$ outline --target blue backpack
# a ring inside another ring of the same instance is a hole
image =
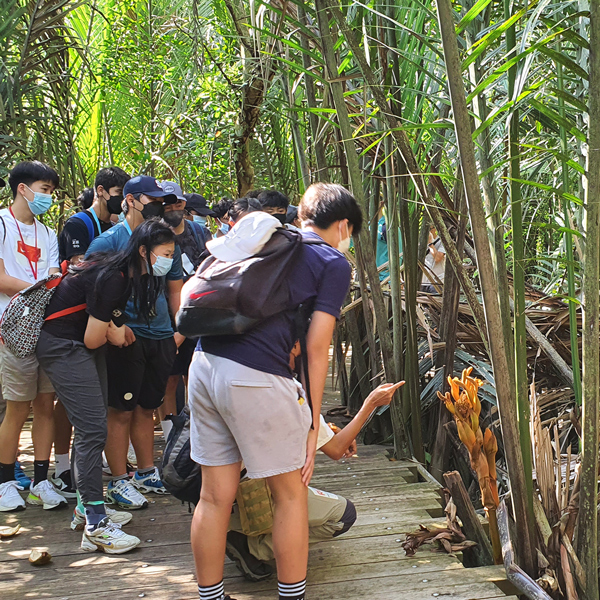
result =
[[[71,218],[75,218],[81,221],[86,225],[88,231],[89,241],[89,245],[93,241],[96,236],[95,233],[93,220],[87,213],[83,212],[79,212],[74,214],[73,214]]]

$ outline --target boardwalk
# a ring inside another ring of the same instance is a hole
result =
[[[393,599],[424,600],[438,597],[466,600],[510,598],[516,600],[500,567],[465,569],[456,557],[431,552],[426,546],[412,560],[405,557],[400,544],[406,532],[415,529],[419,523],[439,521],[442,514],[436,486],[420,480],[412,464],[388,461],[383,447],[360,447],[358,458],[334,463],[321,454],[312,485],[347,496],[356,504],[359,516],[356,525],[342,537],[310,546],[308,598],[316,600]],[[125,529],[144,540],[137,550],[122,556],[83,553],[78,550],[80,534],[69,530],[67,511],[45,511],[35,506],[21,513],[0,515],[0,524],[20,523],[23,529],[17,537],[0,542],[0,599],[7,600],[35,599],[64,600],[104,599],[133,600],[139,598],[166,600],[197,598],[189,542],[190,515],[187,507],[170,497],[155,498],[148,510],[136,511],[134,521]],[[238,600],[276,599],[275,582],[250,583],[241,578],[233,564],[228,562],[225,569],[226,591]],[[50,565],[33,568],[26,559],[33,547],[48,549],[54,557]]]

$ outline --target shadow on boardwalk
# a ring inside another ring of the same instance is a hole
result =
[[[419,480],[418,471],[409,463],[387,461],[384,447],[359,447],[359,457],[335,463],[320,454],[312,484],[321,489],[343,495],[355,503],[358,513],[357,523],[348,533],[332,541],[312,545],[310,551],[307,599],[316,600],[392,599],[423,600],[439,597],[457,600],[515,599],[500,567],[465,569],[456,557],[430,552],[428,545],[412,558],[405,558],[401,545],[406,533],[427,522],[441,521],[442,511],[436,486]],[[150,508],[136,512],[126,530],[142,539],[141,547],[125,555],[86,554],[79,550],[80,533],[69,530],[69,510],[44,511],[39,507],[29,507],[22,513],[0,513],[0,525],[22,524],[20,535],[0,541],[0,596],[3,600],[32,599],[73,600],[111,598],[126,600],[141,598],[167,600],[197,598],[189,540],[191,516],[187,507],[171,497],[150,496]],[[241,578],[234,565],[227,560],[225,571],[226,592],[237,600],[276,599],[276,581],[250,583]],[[52,563],[42,567],[31,567],[27,559],[32,548],[48,549],[53,556]],[[29,453],[28,432],[24,432],[23,448]],[[26,467],[30,457],[23,456]]]

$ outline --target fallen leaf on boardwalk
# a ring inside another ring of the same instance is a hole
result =
[[[450,499],[445,509],[446,515],[446,526],[433,524],[429,526],[420,525],[419,531],[407,534],[406,539],[402,546],[407,556],[413,556],[418,548],[425,543],[438,543],[439,549],[451,554],[475,546],[477,543],[466,539],[459,526],[456,517],[456,508],[452,500]]]
[[[35,549],[30,552],[29,561],[32,565],[37,566],[48,564],[52,559],[51,553],[45,551],[41,551]]]
[[[5,526],[0,526],[0,538],[6,538],[11,537],[15,535],[20,531],[21,527],[20,525],[17,525],[13,527]]]

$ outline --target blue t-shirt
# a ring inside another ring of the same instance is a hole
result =
[[[145,338],[158,340],[172,337],[174,333],[171,321],[167,299],[163,291],[157,298],[155,309],[156,315],[147,321],[136,312],[133,299],[129,299],[125,312],[127,319],[126,324],[131,328],[135,335]],[[123,221],[94,239],[86,253],[86,257],[94,252],[117,251],[125,249],[131,235],[131,231],[127,222]],[[181,252],[179,247],[176,243],[172,268],[166,276],[166,280],[179,280],[183,279]]]
[[[387,226],[385,218],[382,216],[378,222],[377,240],[376,247],[376,264],[378,268],[383,264],[389,261],[387,238]],[[389,276],[389,269],[387,268],[380,271],[379,278],[382,281]],[[402,237],[398,229],[399,254],[402,255]],[[400,256],[400,264],[402,264],[402,256]]]
[[[290,279],[290,309],[266,320],[247,333],[236,336],[202,337],[198,345],[198,349],[236,362],[260,371],[292,379],[292,372],[289,365],[290,354],[297,339],[296,330],[296,320],[297,308],[302,304],[312,305],[314,311],[321,311],[339,317],[341,308],[349,288],[351,272],[351,266],[340,252],[328,245],[314,245],[302,244],[302,253]],[[303,232],[303,236],[319,238],[317,234],[310,232]]]

